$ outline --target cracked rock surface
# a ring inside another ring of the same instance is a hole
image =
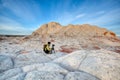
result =
[[[28,42],[30,41],[24,42],[26,43],[18,44],[14,43],[14,40],[10,40],[12,41],[1,41],[0,44],[0,80],[120,80],[120,54],[116,53],[117,52],[109,51],[104,49],[94,50],[82,50],[84,49],[74,51],[68,54],[61,52],[57,51],[56,53],[52,54],[45,54],[41,49],[43,48],[40,46],[36,46],[34,43],[34,41]]]

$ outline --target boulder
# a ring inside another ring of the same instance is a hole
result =
[[[92,75],[81,71],[82,72],[71,72],[66,75],[65,80],[101,80]]]
[[[0,73],[0,80],[3,80],[8,79],[20,73],[22,73],[22,69],[20,68],[13,68],[15,69],[11,69],[6,71],[2,73]]]
[[[16,57],[15,62],[15,67],[21,67],[35,63],[42,63],[51,61],[51,59],[42,53],[39,53],[32,52],[25,54],[21,54]]]
[[[76,70],[79,66],[80,62],[82,62],[82,61],[85,57],[87,53],[83,50],[84,51],[77,51],[67,55],[54,60],[52,61],[60,65],[66,69],[70,71],[72,71]],[[80,55],[80,53],[81,53],[81,54]]]
[[[26,74],[27,73],[19,73],[19,74],[5,80],[24,80],[24,78]]]
[[[120,78],[119,73],[120,75],[120,56],[119,54],[114,52],[101,49],[102,50],[83,50],[74,52],[70,54],[57,59],[53,61],[53,62],[57,63],[62,66],[69,70],[75,71],[77,71],[75,70],[80,71],[78,70],[86,72],[97,77],[102,80],[119,80]]]
[[[63,80],[64,76],[61,74],[57,72],[51,72],[37,71],[31,71],[33,72],[29,72],[26,76],[24,80]]]
[[[2,72],[9,69],[13,68],[13,64],[14,66],[12,59],[9,57],[4,55],[0,55],[0,72]]]
[[[120,55],[117,53],[111,51],[103,50],[97,50],[95,51],[90,51],[90,53],[86,58],[81,64],[78,69],[81,70],[85,71],[86,72],[96,76],[102,80],[120,80],[120,75],[119,77],[120,71]]]

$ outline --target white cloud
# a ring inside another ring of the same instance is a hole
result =
[[[71,13],[65,12],[65,13],[61,15],[58,19],[58,23],[59,22],[66,25],[67,24],[69,24],[78,19],[84,18],[83,17],[87,14],[83,13],[76,15],[75,13]]]
[[[3,5],[3,7],[4,7],[10,10],[11,11],[17,16],[20,18],[31,21],[36,20],[36,18],[35,16],[34,13],[33,13],[34,11],[32,11],[32,9],[30,9],[29,4],[23,0],[23,1],[19,1],[19,0],[2,0],[2,2],[3,4],[2,5]],[[24,1],[24,2],[23,1]]]
[[[0,16],[0,25],[1,23],[4,24],[10,24],[8,25],[13,24],[17,26],[21,26],[21,24],[14,20],[4,16]]]
[[[94,18],[90,20],[89,18],[86,22],[91,24],[100,25],[106,25],[117,22],[120,20],[120,13],[119,15],[120,9],[114,9],[116,10],[112,10],[106,13],[104,13],[104,14]]]
[[[3,33],[8,34],[6,33],[11,34],[11,33],[14,34],[28,34],[33,33],[31,32],[35,29],[33,28],[26,28],[22,26],[24,25],[22,25],[18,22],[12,19],[5,17],[1,16],[0,19],[0,33]]]
[[[84,14],[80,14],[76,16],[76,19],[84,17],[86,14],[82,13]]]

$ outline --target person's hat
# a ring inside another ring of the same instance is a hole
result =
[[[48,42],[48,44],[51,44],[51,42]]]

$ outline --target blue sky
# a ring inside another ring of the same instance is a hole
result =
[[[106,28],[109,30],[111,30],[117,34],[118,35],[120,35],[120,0],[0,0],[0,34],[9,34],[22,35],[20,34],[26,35],[30,34],[35,30],[41,26],[43,24],[50,22],[57,22],[61,24],[61,25],[76,24],[90,24],[95,25]]]

